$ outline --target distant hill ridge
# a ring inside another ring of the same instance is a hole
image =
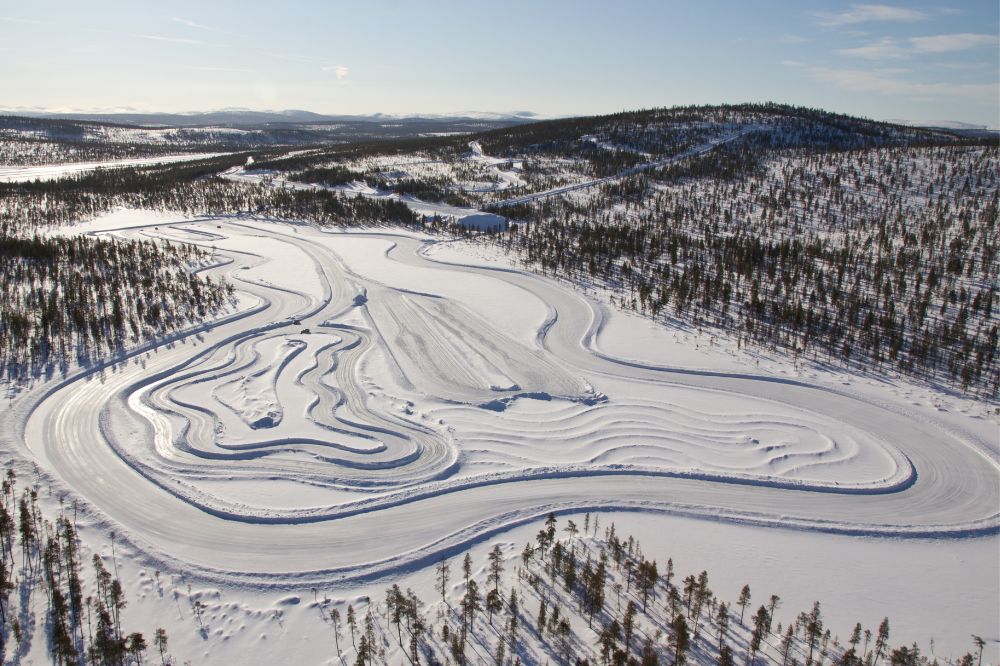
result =
[[[422,142],[451,143],[463,150],[471,135],[493,154],[513,154],[529,146],[564,153],[606,153],[610,144],[635,154],[618,156],[619,161],[640,160],[640,154],[654,155],[675,149],[682,134],[692,135],[714,126],[717,131],[752,130],[773,148],[799,146],[840,149],[961,140],[993,140],[998,132],[966,126],[924,127],[902,121],[878,121],[809,108],[773,103],[745,104],[666,107],[599,115],[545,119],[524,110],[508,114],[470,112],[452,115],[397,116],[383,114],[359,115],[323,115],[303,110],[259,111],[232,108],[203,113],[52,113],[33,111],[26,115],[0,115],[0,132],[5,138],[96,145],[144,146],[164,150],[244,150],[284,146],[335,147],[347,144],[417,140],[408,148],[417,150]],[[605,148],[587,141],[604,142]]]
[[[198,127],[214,125],[231,126],[257,126],[275,124],[332,123],[341,122],[384,122],[388,120],[397,122],[473,120],[507,122],[529,122],[538,118],[537,114],[529,112],[497,113],[469,111],[444,114],[321,114],[305,110],[294,109],[275,111],[266,110],[262,111],[240,108],[225,108],[206,112],[164,113],[160,112],[110,112],[92,113],[27,111],[13,110],[10,115],[37,118],[133,125],[144,127]]]

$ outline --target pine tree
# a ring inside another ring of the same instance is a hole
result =
[[[862,631],[862,626],[859,621],[854,627],[851,634],[849,641],[851,648],[856,648],[861,639]]]
[[[417,611],[418,603],[410,603],[413,610],[413,617],[411,618],[410,633],[410,661],[415,666],[419,664],[419,653],[420,641],[427,629],[423,619]]]
[[[333,630],[335,641],[335,648],[337,653],[337,657],[341,658],[341,650],[339,646],[339,642],[341,633],[340,623],[341,619],[340,613],[338,609],[334,608],[329,611],[329,616]]]
[[[6,606],[8,602],[10,592],[14,590],[14,585],[11,579],[11,570],[7,569],[6,554],[0,557],[0,626],[5,626],[7,621],[6,618]]]
[[[135,661],[137,665],[141,666],[142,662],[142,658],[147,648],[146,642],[142,634],[138,632],[133,632],[128,637],[126,643],[126,651]]]
[[[154,644],[161,658],[161,666],[166,666],[166,655],[168,647],[168,639],[167,632],[162,628],[157,628],[154,637]]]
[[[512,585],[508,600],[508,639],[510,650],[513,655],[517,650],[520,609],[518,596],[514,587]]]
[[[357,649],[357,644],[355,638],[357,623],[356,615],[352,605],[349,604],[347,611],[347,619],[346,621],[350,631],[352,640],[352,645],[356,651]]]
[[[563,617],[558,623],[556,631],[560,652],[563,656],[563,663],[568,665],[570,662],[572,644],[570,640],[571,632],[571,628],[569,622]]]
[[[809,651],[807,660],[807,664],[811,664],[814,651],[823,632],[823,624],[821,615],[819,602],[815,602],[812,611],[808,614],[803,613],[800,617],[800,622],[804,628],[809,647]]]
[[[781,642],[782,666],[787,666],[789,653],[792,646],[795,634],[792,623],[789,623],[786,633]]]
[[[553,543],[556,533],[556,518],[554,512],[550,512],[547,517],[545,523],[545,528],[547,540],[549,544]]]
[[[490,589],[487,593],[485,601],[488,615],[488,621],[491,626],[494,613],[498,612],[503,609],[503,601],[501,595],[497,589]]]
[[[767,633],[771,633],[772,623],[775,611],[780,604],[780,598],[778,595],[772,594],[769,600],[768,612]]]
[[[463,621],[462,628],[464,636],[474,624],[475,614],[482,609],[481,600],[478,590],[478,586],[475,580],[469,580],[462,602]]]
[[[740,623],[742,625],[746,606],[750,603],[751,597],[750,586],[747,584],[742,587],[737,603],[741,606]]]
[[[767,626],[769,618],[766,607],[762,605],[758,609],[754,616],[753,621],[754,628],[751,637],[750,646],[750,650],[748,658],[748,663],[753,666],[756,653],[759,649],[763,639],[767,632]]]
[[[369,644],[367,636],[362,634],[359,645],[356,648],[356,655],[355,666],[367,666],[371,657],[372,648]]]
[[[448,587],[450,569],[449,565],[445,559],[441,559],[436,567],[436,587],[438,592],[440,593],[442,602],[446,602],[446,594]]]
[[[877,664],[879,659],[885,650],[888,644],[889,632],[889,622],[887,617],[879,624],[878,632],[874,648],[873,664]]]
[[[715,619],[718,630],[718,637],[720,649],[722,649],[728,628],[729,622],[729,606],[725,603],[720,603],[718,607]]]
[[[659,666],[659,659],[651,639],[647,637],[643,644],[641,666]]]
[[[472,571],[472,562],[471,555],[467,552],[463,560],[463,564],[462,568],[466,586],[469,584]]]
[[[658,574],[656,562],[643,560],[639,566],[637,582],[640,588],[643,599],[643,612],[646,612],[648,596],[653,592],[656,583],[658,579]]]
[[[524,548],[522,552],[522,566],[526,569],[529,565],[534,555],[534,549],[530,543],[526,543]]]
[[[664,582],[666,589],[670,589],[672,585],[672,580],[674,576],[674,567],[673,563],[672,558],[668,558],[666,566],[666,571],[664,575]]]
[[[367,648],[366,654],[369,666],[373,663],[378,643],[377,644],[375,633],[375,624],[372,612],[371,605],[366,610],[364,621],[364,637]]]
[[[489,553],[489,570],[488,583],[492,583],[494,591],[499,593],[499,586],[502,576],[504,568],[503,556],[499,545],[497,543]]]
[[[983,638],[977,635],[972,635],[973,640],[976,647],[978,651],[978,657],[977,666],[981,666],[982,662],[982,657],[985,646],[985,642]]]
[[[546,599],[542,596],[539,603],[539,610],[537,618],[537,630],[539,638],[543,639],[546,626],[547,612],[547,604]]]
[[[681,665],[686,663],[686,654],[690,644],[690,636],[687,622],[684,615],[679,613],[676,616],[670,626],[670,635],[668,644],[672,649],[674,653],[674,664]]]
[[[631,641],[635,628],[635,622],[636,608],[634,603],[629,599],[626,609],[622,625],[623,633],[623,640],[626,651],[630,650]]]
[[[598,643],[600,650],[602,664],[607,666],[615,650],[617,641],[620,636],[621,629],[617,620],[613,620],[603,627],[598,637]]]

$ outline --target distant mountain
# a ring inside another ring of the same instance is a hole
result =
[[[381,114],[362,116],[328,116],[301,110],[271,111],[255,111],[243,109],[222,109],[206,113],[144,113],[120,112],[76,114],[18,110],[16,115],[5,115],[0,110],[0,137],[36,141],[41,140],[101,145],[157,146],[164,149],[241,150],[273,146],[308,146],[468,134],[532,122],[525,116],[494,114],[418,117],[400,117]]]
[[[886,122],[901,125],[917,127],[923,127],[959,130],[985,130],[990,129],[985,125],[974,124],[953,120],[944,120],[918,121],[906,119],[887,119]]]
[[[287,125],[317,124],[347,122],[379,122],[476,121],[499,122],[510,124],[535,121],[541,118],[536,114],[524,111],[505,113],[470,111],[451,114],[389,114],[377,113],[364,115],[320,114],[304,110],[259,111],[242,108],[226,108],[207,112],[162,113],[126,112],[80,113],[70,112],[52,112],[20,109],[0,112],[26,117],[106,123],[136,125],[146,127],[199,127],[214,126],[237,127],[264,127],[278,124]]]
[[[985,125],[967,123],[962,121],[948,120],[915,121],[904,119],[894,119],[886,121],[888,122],[906,126],[949,130],[965,136],[976,137],[982,137],[997,136],[1000,132],[1000,128],[996,127],[989,127]]]

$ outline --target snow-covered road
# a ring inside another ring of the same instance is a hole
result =
[[[950,539],[998,532],[1000,499],[997,448],[988,424],[978,428],[841,390],[763,375],[681,370],[613,356],[600,351],[607,310],[598,303],[551,280],[515,270],[437,262],[425,253],[434,242],[401,233],[339,233],[249,219],[225,219],[118,231],[214,245],[221,263],[213,272],[227,276],[258,305],[103,371],[83,372],[31,392],[3,415],[0,430],[69,488],[113,520],[136,545],[194,576],[266,586],[369,579],[426,565],[476,540],[557,509],[639,510],[747,524],[859,535]]]
[[[560,195],[579,190],[591,188],[619,180],[625,177],[666,166],[700,155],[710,152],[719,146],[741,138],[758,129],[754,126],[747,126],[738,131],[694,147],[669,157],[644,163],[625,170],[617,174],[573,184],[560,186],[546,190],[514,197],[493,204],[494,207],[504,207],[521,204]]]

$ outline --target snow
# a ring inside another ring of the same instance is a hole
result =
[[[594,188],[626,177],[679,162],[698,155],[706,153],[721,145],[737,140],[757,130],[756,126],[750,124],[733,133],[713,138],[705,143],[688,149],[676,155],[644,163],[621,172],[612,176],[587,180],[566,185],[562,185],[538,192],[513,197],[493,204],[499,207],[524,204],[529,202],[565,194],[576,191]]]
[[[833,375],[777,357],[763,357],[687,331],[663,329],[609,308],[605,299],[416,233],[324,231],[301,225],[246,218],[193,219],[121,212],[76,231],[181,240],[213,248],[220,263],[211,273],[229,278],[243,295],[244,310],[196,328],[180,340],[138,353],[99,375],[83,370],[16,395],[0,412],[0,445],[14,460],[36,464],[50,492],[82,501],[87,548],[106,553],[106,529],[119,534],[118,561],[130,594],[129,624],[168,627],[175,656],[202,662],[333,661],[330,635],[310,588],[342,604],[399,582],[432,597],[433,562],[473,545],[476,560],[495,538],[515,545],[531,538],[545,512],[598,512],[642,539],[647,554],[689,569],[708,569],[720,593],[749,581],[757,598],[773,592],[785,599],[790,616],[819,599],[843,636],[858,619],[870,624],[889,614],[895,643],[933,639],[940,655],[967,651],[970,632],[993,638],[998,624],[998,420],[985,406],[874,378]],[[190,611],[195,598],[207,604],[203,627]]]
[[[25,167],[0,167],[0,182],[6,182],[10,183],[53,180],[96,170],[168,164],[217,157],[226,153],[190,153],[186,154],[154,157],[117,160],[104,162],[70,163]]]

